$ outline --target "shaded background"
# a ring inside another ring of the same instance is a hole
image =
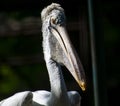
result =
[[[20,0],[16,1],[16,0],[5,0],[0,2],[0,100],[1,100],[10,96],[17,92],[22,91],[28,90],[33,91],[40,89],[50,90],[49,80],[45,64],[43,57],[42,47],[41,22],[40,17],[40,13],[44,7],[54,2],[60,3],[65,10],[67,18],[67,29],[73,44],[75,47],[83,64],[85,71],[87,79],[87,90],[83,93],[75,81],[67,71],[65,67],[63,67],[63,72],[66,83],[68,90],[77,90],[81,94],[82,98],[82,106],[94,106],[94,98],[93,79],[92,69],[91,54],[91,50],[90,43],[91,41],[90,36],[89,23],[88,8],[87,0],[72,0],[68,1],[58,0],[25,0],[27,1]],[[120,65],[119,61],[120,57],[119,46],[120,30],[119,26],[120,22],[119,9],[120,8],[118,0],[111,1],[105,0],[93,0],[92,3],[95,32],[95,42],[97,61],[98,69],[97,77],[98,75],[98,89],[100,104],[102,106],[116,106],[120,105],[119,100],[120,74]]]

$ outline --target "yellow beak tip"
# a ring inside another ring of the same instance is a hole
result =
[[[81,87],[81,88],[84,92],[86,89],[85,87]]]
[[[81,82],[80,85],[81,88],[84,92],[86,90],[86,86],[85,82]]]

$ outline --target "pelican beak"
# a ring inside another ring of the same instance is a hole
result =
[[[52,33],[56,38],[61,46],[65,54],[68,59],[69,63],[69,65],[65,64],[65,65],[72,75],[79,85],[84,92],[86,86],[84,85],[86,85],[85,76],[84,70],[79,58],[76,52],[71,43],[65,27],[66,26],[58,25],[55,27],[51,27],[50,29]]]

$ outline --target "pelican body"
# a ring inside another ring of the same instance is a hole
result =
[[[53,3],[52,4],[43,9],[41,13],[42,27],[43,43],[43,47],[44,57],[46,64],[50,81],[51,90],[50,92],[48,91],[40,90],[33,92],[23,93],[25,95],[25,98],[28,98],[29,102],[27,102],[26,103],[24,99],[23,102],[19,102],[24,104],[22,105],[12,105],[13,106],[80,106],[81,97],[77,91],[68,91],[67,93],[67,90],[63,76],[61,68],[61,65],[64,65],[68,70],[74,78],[84,92],[85,88],[85,74],[83,68],[83,67],[77,54],[75,50],[72,45],[66,30],[66,19],[65,14],[63,9],[59,4]],[[1,105],[3,103],[0,103],[0,106],[4,106],[5,106],[4,103]],[[16,95],[21,95],[22,93],[19,93]],[[29,104],[30,105],[25,105],[25,104]],[[30,96],[30,97],[27,96],[31,95]],[[10,105],[8,105],[8,106],[12,106]]]

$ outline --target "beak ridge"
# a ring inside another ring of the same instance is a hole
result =
[[[72,47],[72,43],[71,43],[65,27],[63,26],[59,26],[59,25],[55,27],[51,27],[51,29],[50,29],[53,34],[56,38],[61,46],[64,52],[70,63],[71,67],[70,69],[69,65],[65,64],[65,65],[75,79],[83,91],[85,91],[86,85],[85,75],[83,67],[77,54],[73,46]]]

